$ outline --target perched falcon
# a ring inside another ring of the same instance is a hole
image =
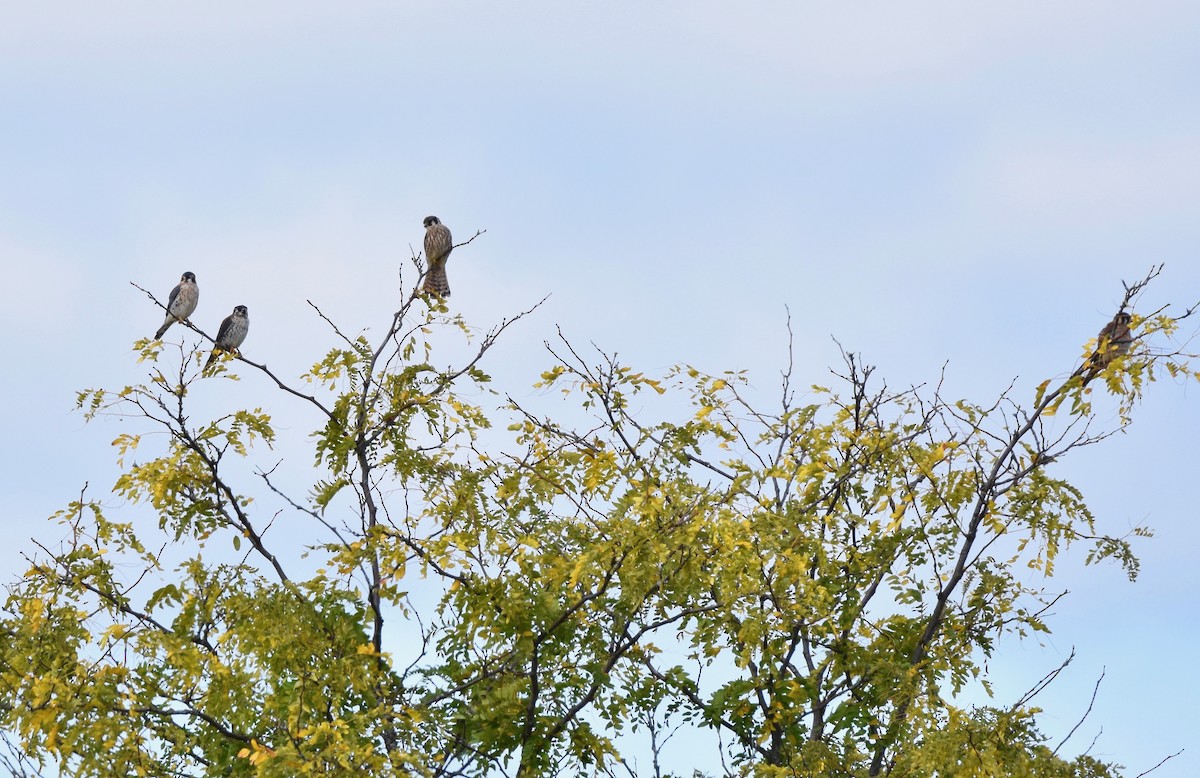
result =
[[[1084,379],[1085,384],[1093,378],[1116,358],[1126,354],[1131,350],[1133,338],[1130,326],[1132,314],[1121,310],[1109,323],[1104,326],[1098,334],[1096,350],[1089,360],[1089,370]]]
[[[247,306],[239,305],[233,309],[232,314],[226,317],[221,324],[214,345],[213,351],[205,365],[205,369],[215,361],[219,352],[236,352],[244,341],[249,327]]]
[[[161,339],[168,328],[177,321],[187,320],[197,307],[198,301],[198,289],[194,272],[184,272],[179,283],[171,290],[166,308],[167,312],[164,322],[155,335],[155,339]]]
[[[1111,363],[1116,357],[1127,354],[1131,348],[1133,340],[1132,334],[1129,326],[1132,318],[1130,313],[1122,311],[1115,316],[1113,320],[1104,326],[1097,336],[1097,350],[1091,361],[1096,365],[1102,368]]]
[[[429,267],[423,283],[423,292],[432,293],[444,298],[451,295],[445,268],[448,258],[453,248],[451,232],[436,216],[428,216],[423,220],[426,231],[424,242],[425,257]]]

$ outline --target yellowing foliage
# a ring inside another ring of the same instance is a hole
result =
[[[78,394],[86,417],[118,412],[141,420],[113,441],[122,470],[110,499],[82,496],[54,518],[68,530],[61,548],[46,547],[11,591],[0,618],[3,727],[19,736],[22,748],[71,775],[543,775],[620,773],[624,734],[699,728],[713,745],[699,766],[727,763],[743,775],[960,775],[1107,776],[1116,767],[1050,753],[1027,704],[959,710],[951,692],[986,681],[987,661],[1001,635],[1045,632],[1043,591],[1024,570],[1052,575],[1059,555],[1086,542],[1089,561],[1116,559],[1132,577],[1139,568],[1127,539],[1107,536],[1076,489],[1056,476],[1051,463],[1105,434],[1080,424],[1078,437],[1054,438],[1038,425],[1088,418],[1097,392],[1111,394],[1123,425],[1160,364],[1174,376],[1196,376],[1183,360],[1135,350],[1091,378],[1086,370],[981,404],[882,388],[851,354],[839,385],[817,388],[800,404],[788,369],[780,396],[764,400],[740,372],[711,376],[686,365],[652,378],[603,353],[586,360],[566,341],[551,347],[554,363],[535,383],[551,410],[495,401],[479,364],[509,321],[487,335],[456,368],[433,367],[446,338],[475,332],[441,302],[412,298],[375,343],[334,330],[336,344],[294,386],[252,362],[227,359],[221,368],[261,382],[252,397],[277,390],[270,414],[257,406],[208,419],[191,407],[191,387],[203,378],[194,360],[160,371],[162,345],[142,340],[135,347],[150,369],[145,384]],[[298,409],[310,420],[312,451],[276,450],[275,418]],[[1135,319],[1143,337],[1173,330],[1170,317]],[[114,521],[123,503],[153,513],[153,521]]]

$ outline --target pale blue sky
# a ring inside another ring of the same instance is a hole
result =
[[[234,304],[248,304],[253,325],[245,350],[283,375],[299,375],[328,338],[303,301],[310,297],[350,330],[379,324],[396,303],[395,269],[422,237],[421,218],[435,212],[463,239],[479,228],[489,232],[450,261],[453,306],[482,328],[552,292],[546,307],[509,336],[489,365],[501,389],[520,395],[548,363],[539,346],[559,325],[579,342],[593,341],[650,372],[684,360],[704,369],[748,368],[765,392],[774,386],[783,355],[785,305],[801,329],[797,361],[803,382],[825,382],[840,339],[898,386],[930,380],[947,360],[947,393],[986,401],[1017,377],[1020,390],[1067,371],[1120,299],[1120,282],[1167,263],[1143,307],[1200,300],[1200,6],[1188,2],[924,3],[880,7],[848,3],[322,3],[298,2],[173,4],[146,2],[11,4],[0,10],[0,337],[7,444],[0,453],[0,486],[6,499],[0,574],[16,576],[30,536],[55,537],[43,520],[91,481],[93,494],[112,483],[114,422],[87,427],[71,411],[75,390],[140,380],[128,345],[153,331],[160,318],[130,280],[165,295],[184,269],[196,272],[203,295],[196,318],[211,331]],[[1104,727],[1095,751],[1127,763],[1131,777],[1183,746],[1189,750],[1155,774],[1161,778],[1200,775],[1200,741],[1194,732],[1200,577],[1195,499],[1199,391],[1168,382],[1153,386],[1130,431],[1063,464],[1109,532],[1146,522],[1159,534],[1140,543],[1143,577],[1130,586],[1116,567],[1082,570],[1082,550],[1063,566],[1059,586],[1071,589],[1046,640],[1008,645],[992,665],[1006,701],[1078,647],[1076,667],[1044,697],[1048,728],[1072,726],[1102,666],[1108,674],[1082,742]],[[278,403],[272,387],[252,377],[237,386],[246,405]]]

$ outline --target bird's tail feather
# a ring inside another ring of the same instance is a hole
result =
[[[450,289],[445,269],[444,267],[434,267],[430,269],[425,278],[423,286],[423,290],[428,293],[434,293],[441,297],[445,298],[450,296]]]

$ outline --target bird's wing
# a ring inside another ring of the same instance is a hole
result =
[[[223,347],[234,325],[234,316],[231,315],[224,318],[220,326],[215,342],[218,347]]]
[[[452,251],[453,243],[450,231],[444,224],[433,225],[427,232],[425,240],[426,260],[431,263],[438,262],[444,259]]]

